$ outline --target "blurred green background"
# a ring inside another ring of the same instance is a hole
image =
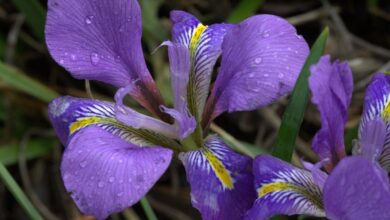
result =
[[[47,118],[47,102],[59,95],[71,95],[79,97],[89,97],[91,92],[95,98],[111,100],[116,89],[97,82],[86,83],[72,78],[65,70],[54,62],[49,55],[44,40],[44,27],[46,12],[46,0],[0,0],[0,161],[6,168],[22,189],[30,202],[24,204],[27,209],[32,209],[31,205],[46,219],[93,219],[81,215],[64,189],[59,171],[59,166],[63,148],[56,138]],[[236,23],[254,14],[269,13],[283,17],[296,26],[298,31],[311,45],[325,26],[329,26],[330,34],[326,46],[326,53],[330,53],[332,57],[347,60],[353,69],[355,84],[353,100],[346,132],[346,144],[350,149],[352,141],[356,136],[356,127],[359,122],[364,90],[373,73],[377,71],[388,71],[390,67],[390,2],[385,0],[346,0],[342,1],[272,0],[139,0],[142,9],[143,21],[143,43],[149,67],[165,99],[170,103],[171,99],[166,50],[160,50],[152,55],[152,51],[163,41],[169,39],[170,33],[169,11],[175,9],[185,10],[193,14],[206,24],[218,22],[227,22]],[[218,118],[212,130],[228,139],[231,144],[259,152],[267,151],[273,146],[287,101],[287,98],[259,111],[225,114]],[[148,195],[149,204],[159,219],[200,219],[198,212],[190,206],[189,189],[186,182],[183,167],[175,160],[169,170]],[[304,121],[297,140],[293,161],[299,164],[299,158],[316,161],[316,157],[310,149],[311,138],[320,126],[319,117],[313,106],[309,106],[306,111]],[[0,173],[2,177],[0,184],[0,219],[30,219],[22,207],[24,201],[18,202],[4,183],[8,183],[12,179],[4,175],[8,172],[0,166]],[[112,216],[111,219],[147,219],[143,206],[138,204],[122,213]]]

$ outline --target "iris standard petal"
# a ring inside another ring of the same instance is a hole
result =
[[[363,111],[359,131],[359,135],[360,139],[363,133],[368,122],[377,118],[382,118],[386,125],[386,136],[384,145],[379,159],[381,164],[386,170],[390,171],[390,76],[382,73],[376,73],[367,88],[365,97]]]
[[[323,160],[328,159],[324,166],[329,170],[341,159],[345,156],[344,139],[344,130],[347,118],[347,110],[351,101],[353,86],[352,72],[347,63],[339,63],[338,61],[331,63],[329,54],[320,58],[319,62],[310,68],[311,75],[309,78],[309,86],[312,93],[312,101],[317,107],[321,116],[321,128],[316,134],[312,142],[313,149],[319,156]]]
[[[161,147],[140,147],[132,144],[96,126],[91,126],[82,130],[72,137],[63,155],[61,166],[62,177],[67,190],[71,195],[78,207],[84,214],[93,215],[100,219],[106,218],[109,214],[121,211],[126,208],[134,204],[144,196],[156,182],[168,167],[172,157],[172,151]]]
[[[387,175],[382,168],[371,161],[359,156],[352,156],[344,159],[338,164],[329,177],[325,185],[323,194],[324,200],[324,205],[327,217],[336,220],[365,220],[390,219],[390,198],[389,183]]]
[[[175,43],[179,43],[187,47],[190,53],[191,61],[191,67],[189,88],[193,93],[191,99],[187,101],[193,106],[196,107],[197,113],[200,117],[202,115],[206,99],[209,93],[209,87],[213,68],[217,60],[221,53],[221,45],[226,32],[234,26],[230,24],[216,24],[208,26],[203,24],[196,18],[192,15],[183,11],[172,11],[170,14],[171,21],[173,22],[172,35],[172,41]]]
[[[239,24],[234,26],[225,36],[222,46],[222,58],[215,85],[206,107],[206,117],[215,117],[226,110],[230,112],[237,111],[252,110],[268,104],[291,91],[306,58],[309,52],[309,47],[303,38],[296,33],[296,29],[285,20],[279,17],[271,15],[257,15],[249,18]]]
[[[359,145],[360,151],[358,148],[359,154],[360,154],[364,156],[368,159],[374,161],[372,162],[377,162],[382,153],[384,144],[385,144],[386,132],[386,126],[382,119],[381,118],[377,118],[366,122],[364,126],[361,131],[361,135]]]
[[[325,216],[325,215],[322,205],[322,197],[320,188],[316,185],[310,172],[302,169],[297,168],[279,159],[269,156],[258,156],[254,161],[253,166],[253,170],[255,178],[255,186],[258,193],[258,197],[250,211],[248,212],[247,219],[254,220],[268,219],[273,216],[279,214],[289,215],[300,214],[319,216]]]
[[[234,152],[221,140],[216,137],[210,137],[206,140],[205,147],[198,150],[180,154],[180,158],[184,165],[186,172],[188,181],[191,187],[191,195],[192,205],[200,211],[202,218],[206,220],[213,219],[243,219],[244,214],[251,206],[255,198],[255,192],[253,189],[253,177],[251,171],[251,158]]]
[[[49,105],[49,118],[55,130],[63,145],[67,146],[69,138],[81,130],[91,125],[95,125],[123,139],[139,146],[158,145],[173,147],[176,143],[158,134],[152,133],[146,130],[129,127],[116,119],[115,110],[115,104],[110,102],[88,99],[78,98],[67,96],[54,99]]]
[[[119,87],[123,87],[133,81],[138,79],[138,89],[131,95],[139,102],[154,113],[158,114],[158,106],[162,103],[162,99],[146,66],[141,45],[141,17],[140,8],[136,0],[108,0],[90,1],[68,0],[48,0],[48,12],[46,24],[46,42],[49,49],[50,53],[57,62],[68,70],[75,78],[80,79],[96,80],[111,84]]]

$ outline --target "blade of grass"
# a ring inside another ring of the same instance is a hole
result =
[[[266,0],[243,0],[239,2],[239,3],[231,13],[228,18],[227,21],[227,22],[232,23],[237,23],[250,16],[254,14],[256,14],[255,13],[265,1]]]
[[[145,213],[148,220],[158,220],[158,219],[152,208],[149,203],[146,197],[143,197],[140,201],[141,205],[144,210]]]
[[[323,54],[327,38],[329,33],[329,29],[325,28],[317,39],[313,46],[312,46],[310,54],[307,59],[304,65],[297,81],[284,114],[282,120],[282,122],[277,135],[275,146],[272,151],[272,155],[277,157],[283,160],[290,162],[294,149],[296,141],[303,119],[304,114],[309,97],[308,78],[310,74],[309,70],[310,66],[318,61],[322,54]]]
[[[50,153],[53,150],[54,144],[57,143],[53,140],[43,139],[34,139],[36,140],[31,140],[26,147],[25,156],[27,160],[36,158],[41,157]],[[4,145],[0,146],[0,163],[1,163],[6,166],[14,164],[18,162],[19,152],[19,148],[20,148],[18,144],[10,144],[8,145]]]
[[[29,77],[25,74],[15,68],[1,62],[0,63],[0,80],[4,81],[9,85],[32,96],[41,100],[47,103],[59,95],[54,91],[42,84]]]
[[[37,220],[44,220],[38,212],[30,202],[27,197],[23,192],[11,175],[6,168],[1,162],[0,164],[0,178],[7,188],[13,195],[18,202],[25,211],[30,218],[30,219]]]
[[[26,21],[31,30],[36,37],[42,42],[44,42],[44,28],[46,12],[42,5],[36,0],[13,0],[14,5],[18,8],[21,13],[26,17]]]

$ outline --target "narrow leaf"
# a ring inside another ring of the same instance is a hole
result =
[[[146,216],[148,220],[158,220],[158,219],[152,208],[149,203],[146,197],[145,197],[140,200],[141,205],[144,210]]]
[[[329,33],[329,29],[325,28],[316,41],[312,47],[310,54],[307,59],[304,65],[297,81],[284,114],[282,120],[282,122],[277,135],[276,142],[275,146],[272,151],[272,155],[284,160],[290,162],[294,149],[296,141],[303,119],[304,114],[307,104],[309,97],[308,78],[310,74],[309,68],[313,64],[317,63],[322,54],[323,54],[327,38]]]
[[[22,14],[26,17],[26,21],[31,30],[36,37],[42,42],[44,41],[44,33],[45,17],[46,15],[45,10],[38,0],[13,0],[13,2]]]
[[[14,68],[4,63],[0,62],[0,80],[5,82],[12,87],[13,87],[28,94],[45,102],[49,102],[59,95],[54,91],[42,84],[29,77],[25,74]]]
[[[238,4],[234,9],[229,16],[227,20],[227,22],[232,23],[237,23],[250,16],[254,14],[256,14],[255,13],[265,1],[266,0],[243,0],[238,3]]]
[[[17,183],[13,178],[6,168],[1,162],[0,165],[0,178],[7,188],[13,195],[15,198],[31,219],[36,220],[43,220],[43,219],[38,212],[30,202]]]

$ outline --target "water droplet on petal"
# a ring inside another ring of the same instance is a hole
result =
[[[249,76],[249,78],[254,78],[255,76],[255,74],[254,73],[250,73]]]
[[[255,58],[254,62],[257,64],[260,64],[262,62],[262,58],[260,57],[256,58]]]
[[[283,78],[284,76],[284,74],[283,73],[279,73],[278,76],[279,78]]]
[[[109,180],[110,183],[113,183],[115,179],[114,177],[110,177]]]
[[[103,181],[99,181],[98,183],[98,187],[101,188],[103,188],[105,184],[104,183]]]
[[[97,65],[99,63],[100,59],[98,54],[96,53],[91,53],[90,58],[91,62],[93,65]]]
[[[83,168],[87,166],[87,161],[84,161],[79,164],[81,168],[82,167]]]
[[[77,58],[78,57],[74,54],[71,54],[71,60],[75,61]]]
[[[263,32],[262,35],[263,38],[268,38],[269,37],[269,33],[267,32]]]
[[[64,60],[62,59],[60,59],[59,62],[60,64],[64,64]]]
[[[122,192],[118,192],[120,193],[117,193],[118,198],[119,197],[123,196],[124,193]]]
[[[89,25],[92,23],[94,16],[92,15],[88,16],[85,18],[85,23]]]
[[[269,77],[269,74],[265,74],[262,76],[266,77]]]
[[[117,162],[122,163],[123,163],[123,160],[121,159]]]

